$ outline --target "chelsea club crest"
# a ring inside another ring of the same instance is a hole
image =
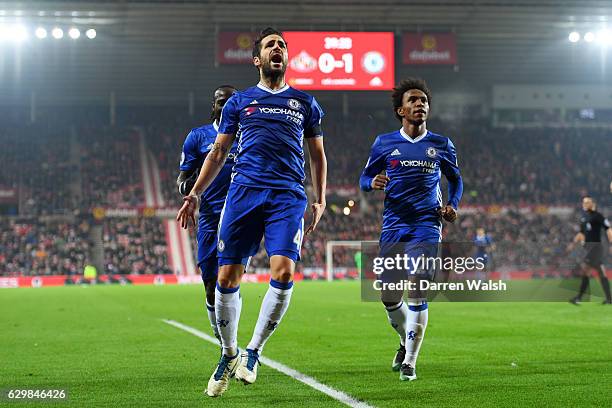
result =
[[[300,102],[295,99],[289,99],[288,102],[287,101],[289,107],[296,110],[299,110],[301,106]]]
[[[426,151],[427,156],[431,158],[435,158],[437,154],[437,150],[433,147],[428,147]]]

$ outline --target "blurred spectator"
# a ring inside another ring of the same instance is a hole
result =
[[[104,273],[119,274],[154,274],[173,273],[168,266],[166,237],[164,226],[160,219],[139,217],[138,218],[116,219],[104,219],[103,230],[104,262]]]
[[[81,274],[89,249],[89,225],[82,221],[75,226],[47,215],[89,213],[93,206],[134,208],[145,204],[141,163],[140,134],[126,123],[116,127],[99,126],[104,115],[84,115],[77,123],[74,139],[61,116],[49,119],[51,125],[1,125],[0,130],[0,187],[19,191],[19,213],[31,218],[0,218],[0,269],[3,275],[26,274]],[[495,128],[482,119],[464,123],[434,120],[428,124],[432,131],[451,137],[457,148],[465,188],[462,205],[534,206],[539,205],[577,205],[581,196],[588,193],[605,206],[608,201],[612,168],[612,129],[567,127]],[[471,242],[476,228],[482,225],[499,246],[493,256],[495,267],[525,265],[564,265],[572,257],[561,250],[573,235],[574,220],[546,214],[525,213],[518,210],[503,214],[461,214],[457,224],[449,226],[447,240]],[[329,171],[328,182],[331,191],[340,186],[355,188],[375,137],[400,127],[390,111],[371,111],[355,108],[347,119],[333,109],[327,112],[324,129]],[[164,226],[158,218],[107,218],[103,223],[104,273],[169,273]],[[171,110],[159,115],[151,109],[121,111],[122,122],[143,125],[145,146],[159,165],[162,194],[168,207],[178,207],[180,203],[175,184],[183,141],[190,128],[208,121],[180,118]],[[367,194],[368,203],[358,203],[348,216],[328,198],[328,209],[317,230],[303,241],[301,267],[324,267],[326,242],[330,240],[377,240],[380,232],[383,194]],[[336,248],[334,264],[355,267],[355,249]],[[268,268],[263,246],[251,263],[253,268]]]
[[[21,215],[37,215],[60,214],[75,208],[75,201],[69,189],[69,184],[76,170],[69,165],[70,143],[70,131],[60,126],[53,131],[44,126],[24,126],[14,125],[4,129],[0,128],[0,164],[0,188],[12,188],[18,190],[22,201]]]
[[[0,275],[5,276],[30,275],[68,275],[81,274],[89,254],[90,245],[89,238],[89,224],[83,221],[76,224],[63,222],[44,222],[39,219],[0,219]]]
[[[145,204],[142,179],[142,170],[140,164],[140,141],[138,133],[134,130],[90,126],[80,128],[78,132],[81,151],[81,164],[82,208],[87,209],[98,206],[105,207],[131,207]]]

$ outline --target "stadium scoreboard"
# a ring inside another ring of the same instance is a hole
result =
[[[289,62],[286,74],[287,83],[296,88],[304,90],[388,90],[394,86],[394,36],[392,32],[308,32],[286,31],[283,35],[289,46]]]

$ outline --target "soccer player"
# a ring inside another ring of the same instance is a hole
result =
[[[199,194],[207,189],[221,168],[238,132],[239,136],[238,156],[218,230],[218,245],[219,269],[215,299],[217,326],[222,340],[223,354],[208,383],[207,392],[208,396],[219,396],[227,389],[229,380],[233,375],[248,385],[256,380],[258,360],[266,342],[280,322],[288,307],[292,293],[295,264],[298,260],[304,232],[303,218],[307,203],[304,187],[304,138],[308,146],[315,201],[312,205],[313,219],[305,234],[315,230],[326,206],[325,196],[327,167],[321,128],[322,110],[313,97],[286,85],[285,74],[288,62],[287,46],[281,32],[269,27],[261,32],[253,47],[253,62],[259,73],[260,81],[256,86],[235,93],[223,108],[217,138],[203,165],[200,175],[177,216],[183,227],[193,220]],[[237,332],[240,315],[240,280],[245,268],[241,260],[255,254],[263,235],[270,260],[271,282],[263,301],[253,335],[245,351],[240,355],[237,346]]]
[[[569,301],[577,306],[589,287],[589,277],[592,271],[596,271],[599,277],[605,296],[604,304],[612,304],[612,299],[610,290],[610,286],[603,263],[603,248],[601,235],[601,231],[605,229],[607,233],[608,242],[612,243],[612,228],[610,228],[610,222],[600,213],[596,209],[594,200],[589,196],[585,196],[582,200],[582,205],[583,213],[580,220],[580,230],[574,238],[574,244],[578,243],[584,245],[586,249],[586,254],[584,259],[580,266],[582,273],[581,284],[578,295]]]
[[[215,287],[217,279],[218,264],[217,255],[217,229],[221,212],[230,183],[232,170],[235,160],[237,145],[235,142],[231,147],[229,156],[219,174],[212,183],[210,188],[201,195],[200,202],[197,234],[198,252],[197,264],[200,270],[205,289],[206,306],[209,320],[215,337],[221,341],[216,324],[215,309]],[[217,88],[213,95],[211,117],[212,123],[191,130],[187,136],[183,145],[180,164],[180,172],[177,180],[178,190],[181,195],[185,196],[189,194],[195,183],[200,169],[216,138],[222,109],[227,101],[236,90],[232,85],[222,85]]]
[[[476,234],[473,240],[473,243],[475,247],[475,259],[480,258],[486,267],[488,267],[490,260],[490,251],[494,250],[495,246],[491,237],[486,233],[484,228],[480,227],[476,229]],[[482,270],[477,273],[479,279],[483,278]]]
[[[414,245],[414,248],[405,251],[422,250],[430,256],[437,254],[437,246],[441,239],[441,218],[453,223],[456,219],[458,205],[462,195],[463,185],[457,162],[455,148],[450,139],[427,130],[426,121],[430,112],[431,94],[424,80],[411,78],[403,81],[393,90],[392,97],[394,113],[403,125],[400,129],[377,137],[371,149],[369,159],[360,177],[360,186],[363,191],[385,190],[382,230],[380,239],[381,253],[386,245],[402,243],[407,248]],[[400,346],[392,362],[392,370],[400,372],[400,381],[416,380],[415,366],[427,324],[428,310],[426,298],[408,293],[407,305],[402,299],[403,291],[389,296],[381,295],[391,325],[399,334]],[[443,206],[440,186],[441,172],[448,179],[449,197],[447,204]]]

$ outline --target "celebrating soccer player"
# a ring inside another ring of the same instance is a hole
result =
[[[457,210],[463,189],[454,146],[450,139],[427,130],[426,123],[430,110],[431,94],[425,82],[420,79],[403,80],[393,91],[392,96],[394,113],[403,125],[400,129],[377,137],[372,147],[369,159],[361,175],[360,184],[363,191],[384,190],[385,194],[382,229],[380,240],[382,253],[384,246],[399,244],[409,252],[411,247],[435,257],[441,238],[441,218],[452,223],[457,217]],[[426,298],[408,292],[407,304],[402,300],[403,292],[381,295],[389,321],[400,337],[400,346],[393,360],[392,369],[400,372],[400,380],[416,380],[415,368],[418,354],[424,335],[428,318],[428,308]],[[441,172],[448,180],[449,195],[447,204],[443,206],[440,186]],[[414,250],[410,255],[416,256]]]
[[[217,253],[217,229],[221,212],[231,180],[232,168],[235,162],[237,146],[235,142],[231,147],[229,156],[219,174],[214,180],[209,188],[200,196],[200,203],[197,234],[198,252],[197,264],[200,269],[205,289],[206,305],[209,320],[214,334],[217,339],[221,340],[217,329],[214,305],[218,266]],[[210,151],[216,138],[222,107],[236,90],[232,85],[222,85],[215,90],[213,97],[211,117],[213,123],[193,129],[187,136],[183,145],[180,166],[180,173],[177,180],[179,193],[184,196],[189,194],[194,185],[201,167],[205,158]]]
[[[260,81],[256,86],[235,93],[224,106],[216,140],[207,156],[197,180],[176,218],[186,228],[190,220],[195,222],[194,215],[200,193],[208,189],[212,181],[223,166],[237,133],[239,137],[238,155],[218,231],[218,248],[219,268],[215,299],[217,326],[222,340],[223,354],[208,383],[207,392],[208,396],[219,396],[228,388],[229,379],[234,375],[248,385],[256,380],[259,357],[266,342],[280,322],[288,307],[292,293],[295,264],[299,259],[304,230],[303,218],[307,203],[304,187],[304,161],[303,138],[307,142],[310,159],[315,201],[312,205],[313,219],[306,233],[315,230],[326,206],[325,195],[327,167],[321,128],[322,110],[313,97],[285,84],[285,73],[288,62],[287,46],[281,32],[267,27],[253,45],[253,63],[259,71]],[[237,346],[237,333],[240,314],[240,283],[244,268],[244,260],[257,252],[263,235],[270,262],[271,282],[263,301],[253,335],[244,353],[239,354]]]
[[[485,266],[485,270],[489,270],[490,266],[491,258],[490,260],[491,251],[495,249],[495,245],[491,236],[486,233],[484,228],[480,227],[476,229],[476,234],[472,241],[475,248],[475,253],[474,258],[482,261]],[[477,278],[482,279],[485,277],[484,270],[476,272]]]
[[[582,273],[581,284],[578,295],[570,300],[571,303],[578,305],[589,286],[589,276],[593,270],[598,274],[605,296],[604,304],[612,304],[612,298],[610,290],[610,285],[605,273],[605,268],[603,264],[603,250],[601,233],[604,228],[607,232],[608,241],[612,243],[612,228],[610,228],[610,223],[600,212],[596,211],[595,203],[592,197],[585,196],[582,201],[582,205],[583,213],[580,222],[580,230],[574,238],[574,243],[578,243],[585,245],[586,253],[584,260],[580,265],[580,269]]]

